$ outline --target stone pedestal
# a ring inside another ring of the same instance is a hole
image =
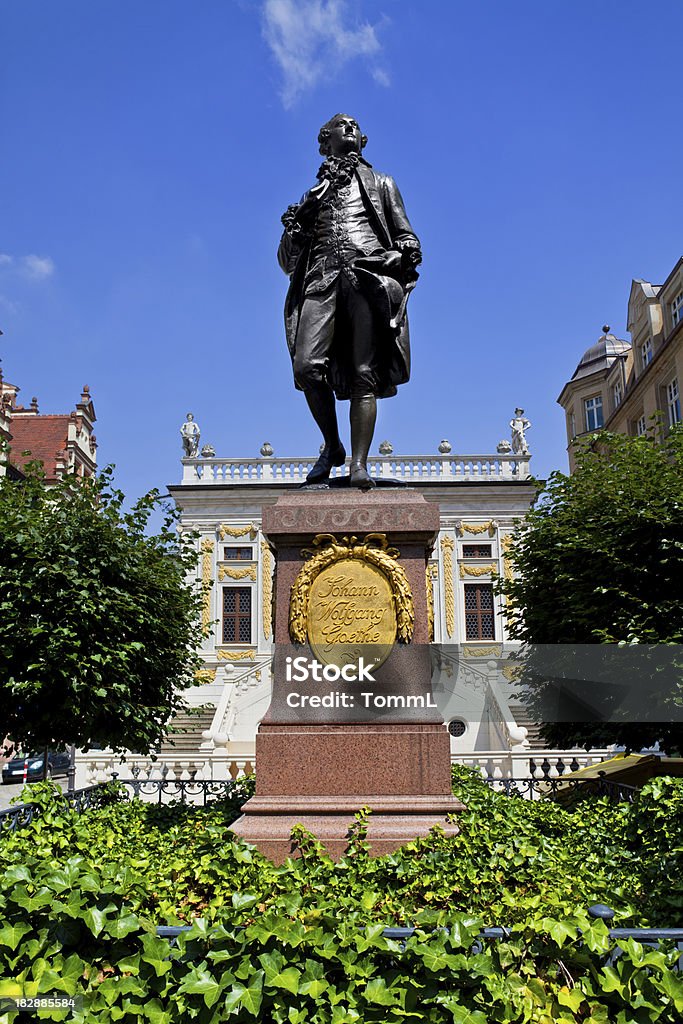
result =
[[[374,854],[387,853],[427,832],[436,823],[454,835],[458,827],[445,817],[462,809],[450,787],[450,738],[431,696],[431,667],[425,573],[427,557],[439,527],[439,510],[421,495],[404,489],[370,491],[300,491],[281,497],[275,505],[264,509],[263,530],[276,553],[275,644],[272,702],[258,730],[256,741],[257,786],[255,796],[243,806],[243,815],[232,829],[278,863],[291,854],[290,831],[298,822],[319,837],[332,857],[339,858],[346,846],[345,837],[355,812],[365,805],[372,809],[367,836]],[[353,707],[308,708],[292,707],[288,699],[293,684],[286,679],[286,659],[301,652],[312,658],[310,647],[292,647],[289,628],[290,591],[305,561],[302,549],[310,549],[315,535],[331,534],[340,539],[385,533],[390,544],[396,547],[414,599],[415,625],[410,643],[395,645],[385,663],[376,670],[376,685],[335,683],[335,692],[355,692]],[[366,707],[358,695],[362,688],[399,696],[392,707]]]

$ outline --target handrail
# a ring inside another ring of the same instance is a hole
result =
[[[608,929],[609,938],[616,940],[616,948],[606,953],[608,965],[614,963],[620,953],[619,940],[633,939],[652,947],[662,941],[671,941],[676,943],[679,950],[683,950],[683,927],[678,928],[618,927]],[[500,925],[482,928],[472,945],[473,952],[481,952],[482,948],[481,940],[505,941],[511,937],[512,928]],[[415,935],[417,928],[413,926],[391,926],[383,929],[382,935],[385,938],[403,942],[403,950],[408,940]],[[180,936],[192,931],[193,925],[171,926],[163,925],[156,928],[158,938],[169,939],[173,946]],[[595,919],[612,920],[616,914],[611,908],[598,904],[588,908],[588,914]],[[680,972],[683,955],[673,969]],[[243,931],[246,926],[237,924],[235,931]],[[448,932],[448,928],[444,926],[434,930]],[[582,937],[581,929],[577,929],[577,939]],[[207,932],[208,936],[217,929],[211,928]]]

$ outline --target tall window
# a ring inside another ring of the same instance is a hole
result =
[[[223,644],[234,643],[251,643],[252,636],[251,625],[251,587],[224,587],[223,592],[223,619],[222,640]]]
[[[681,408],[678,379],[674,377],[666,386],[667,409],[669,426],[672,427],[681,422]]]
[[[584,401],[586,429],[588,431],[593,431],[599,429],[603,426],[603,422],[602,396],[595,396]]]
[[[466,640],[495,640],[493,586],[489,584],[464,584],[465,624]]]
[[[613,396],[614,408],[616,409],[622,401],[623,395],[623,389],[621,381],[617,381],[613,387]]]
[[[672,322],[674,327],[683,319],[683,290],[674,299],[671,305]]]
[[[641,415],[636,422],[636,433],[638,436],[642,436],[646,434],[647,430],[646,418],[645,415]]]
[[[653,353],[652,342],[649,337],[640,347],[641,368],[645,369],[653,359]]]

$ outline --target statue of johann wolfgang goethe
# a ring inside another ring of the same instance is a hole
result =
[[[409,380],[410,356],[406,301],[418,278],[416,267],[421,263],[420,244],[408,220],[398,188],[392,178],[374,170],[361,154],[367,140],[353,117],[338,113],[321,127],[318,139],[324,160],[317,174],[318,183],[283,215],[284,230],[278,252],[279,265],[291,278],[285,309],[285,322],[296,387],[303,391],[312,414],[323,435],[324,447],[306,482],[310,484],[327,482],[332,467],[344,465],[346,453],[339,435],[335,399],[350,399],[351,459],[350,484],[365,489],[375,485],[366,468],[376,420],[376,399],[395,395],[397,386]]]

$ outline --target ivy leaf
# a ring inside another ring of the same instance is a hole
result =
[[[107,916],[105,912],[95,907],[90,907],[83,915],[83,920],[95,937],[101,933],[107,921]]]
[[[260,897],[258,894],[242,893],[234,892],[232,896],[232,905],[234,909],[239,910],[250,908],[259,902]]]
[[[264,975],[264,971],[257,971],[250,980],[250,984],[246,986],[239,982],[233,982],[232,988],[225,1000],[225,1009],[231,1013],[236,1007],[241,1006],[252,1016],[257,1017],[260,1009],[263,997],[262,991]]]
[[[329,986],[326,981],[318,979],[313,979],[308,981],[303,981],[299,986],[299,992],[303,995],[309,995],[312,999],[317,1001],[321,994],[327,990]]]
[[[28,923],[21,922],[12,925],[8,924],[3,925],[0,929],[0,945],[8,947],[12,950],[16,950],[23,937],[31,933],[32,929]]]
[[[398,994],[390,990],[387,986],[384,978],[374,978],[369,981],[364,992],[365,999],[369,1002],[380,1005],[386,1006],[395,1005],[398,1001]]]
[[[116,918],[108,923],[107,932],[115,938],[122,938],[133,932],[140,930],[141,924],[136,915],[129,913]]]
[[[562,986],[557,993],[557,999],[561,1006],[565,1006],[572,1010],[574,1013],[578,1012],[579,1008],[584,1001],[584,993],[578,988],[574,988],[570,989],[566,986]]]
[[[628,985],[623,982],[613,967],[609,966],[605,966],[602,970],[603,979],[601,985],[602,990],[606,993],[615,992],[624,998],[628,998]]]
[[[541,926],[553,939],[561,947],[567,939],[575,940],[577,936],[576,926],[566,921],[546,917],[541,920]]]
[[[154,999],[144,1005],[144,1014],[152,1024],[173,1024],[173,1018],[170,1010],[165,1010],[158,999]]]
[[[162,976],[170,970],[172,965],[169,958],[170,950],[170,946],[169,941],[148,933],[142,935],[142,944],[144,952],[141,957],[142,962],[149,964],[154,970],[157,977]]]
[[[483,924],[481,919],[467,915],[457,913],[449,923],[449,934],[451,945],[458,947],[469,947],[478,936]]]
[[[444,1004],[450,1011],[452,1015],[453,1024],[489,1024],[489,1019],[487,1015],[477,1010],[472,1010],[451,999],[447,999]]]
[[[215,1003],[221,991],[221,986],[210,973],[200,967],[194,966],[183,980],[177,991],[192,994],[199,994],[203,995],[207,1006],[209,1007]]]

